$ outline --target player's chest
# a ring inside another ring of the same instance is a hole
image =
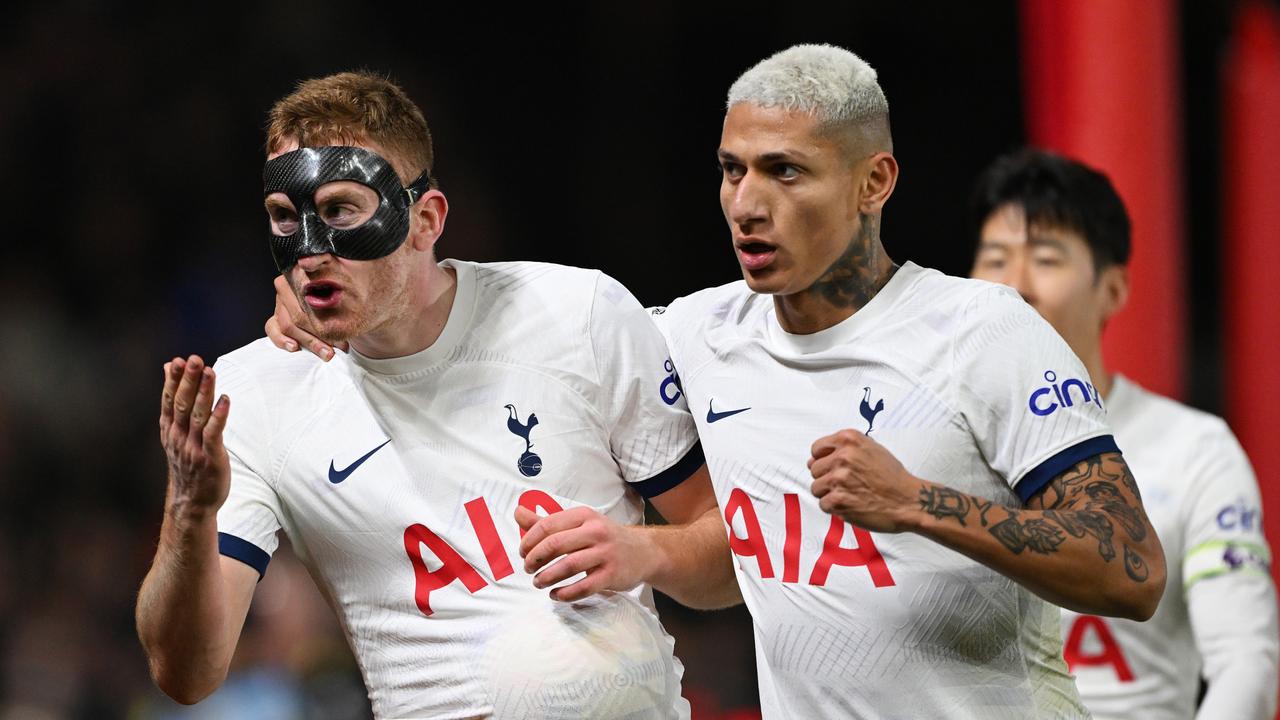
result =
[[[623,491],[598,412],[575,389],[526,371],[496,370],[401,386],[368,382],[349,391],[299,435],[284,461],[279,491],[296,516],[337,528],[386,525],[398,527],[432,518],[449,524],[462,518],[476,502],[508,515],[531,490],[565,503],[605,505]]]
[[[885,363],[854,360],[839,366],[807,367],[785,364],[762,352],[730,363],[712,363],[681,383],[707,455],[771,464],[798,464],[803,469],[813,443],[819,438],[848,428],[863,433],[888,447],[905,462],[924,462],[934,451],[940,440],[957,429],[956,416],[943,401],[939,390]]]

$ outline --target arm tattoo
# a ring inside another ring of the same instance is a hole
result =
[[[1081,462],[1052,480],[1040,493],[1027,502],[1027,507],[1047,510],[1074,511],[1075,516],[1088,511],[1104,513],[1118,522],[1132,540],[1140,543],[1147,535],[1146,523],[1140,508],[1133,505],[1120,491],[1121,485],[1135,494],[1134,498],[1141,502],[1131,473],[1119,453],[1104,453]],[[1108,467],[1119,467],[1117,472],[1108,471]]]
[[[1146,528],[1138,510],[1131,506],[1119,492],[1116,485],[1110,482],[1098,481],[1086,486],[1085,491],[1090,499],[1086,506],[1087,510],[1098,511],[1103,511],[1115,518],[1133,540],[1140,542],[1145,538]]]
[[[966,525],[965,519],[970,507],[970,500],[962,494],[950,488],[925,486],[920,489],[919,497],[922,509],[940,520],[946,517],[954,517],[962,527]]]
[[[981,525],[984,527],[988,527],[988,522],[986,516],[987,511],[993,507],[994,503],[993,501],[989,501],[975,500],[974,505],[979,509],[980,513],[979,517]]]
[[[1130,578],[1138,582],[1142,582],[1148,579],[1149,574],[1149,570],[1142,557],[1125,544],[1124,551],[1125,569]]]
[[[1122,480],[1125,485],[1139,502],[1141,502],[1141,495],[1135,479],[1128,467],[1126,462],[1123,467],[1123,475]]]
[[[1102,513],[1094,511],[1086,510],[1073,513],[1064,513],[1057,510],[1051,509],[1044,511],[1045,516],[1058,524],[1074,537],[1081,538],[1088,534],[1098,539],[1098,553],[1106,561],[1111,561],[1115,556],[1115,551],[1112,543],[1113,527],[1110,520]]]
[[[1033,519],[1021,522],[1016,512],[1011,512],[1009,517],[991,527],[989,532],[1011,551],[1015,554],[1021,553],[1024,548],[1040,554],[1051,554],[1066,538],[1059,529],[1045,520]]]

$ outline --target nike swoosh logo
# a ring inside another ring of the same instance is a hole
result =
[[[374,448],[343,470],[336,470],[333,461],[331,460],[328,476],[329,482],[336,485],[346,480],[357,468],[371,457],[375,453],[391,441],[389,437],[385,442]]]
[[[713,400],[709,402],[708,411],[706,418],[707,423],[714,423],[718,421],[746,411],[751,409],[750,407],[727,411],[718,413],[714,411],[712,404]]]

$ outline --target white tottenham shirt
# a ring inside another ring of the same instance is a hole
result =
[[[703,464],[695,428],[675,385],[663,339],[644,309],[620,284],[598,272],[537,263],[475,264],[445,260],[456,273],[458,290],[446,325],[436,343],[412,356],[381,361],[341,353],[327,365],[307,353],[286,354],[261,339],[217,361],[219,389],[233,399],[225,440],[233,464],[230,496],[218,515],[221,551],[264,572],[282,528],[343,623],[378,718],[540,718],[688,717],[688,704],[680,697],[681,666],[656,615],[648,587],[567,604],[555,602],[523,570],[514,511],[518,504],[543,512],[588,505],[620,523],[642,523],[643,496],[657,495],[684,480]]]
[[[698,427],[718,500],[726,519],[742,593],[753,617],[762,709],[765,719],[1087,718],[1061,656],[1058,610],[1007,577],[918,535],[870,533],[824,513],[811,493],[807,463],[814,440],[848,427],[864,432],[890,450],[912,474],[1013,508],[1080,461],[1114,449],[1100,401],[1082,365],[1052,328],[1011,290],[984,282],[954,278],[907,262],[869,303],[837,326],[809,335],[789,335],[778,326],[771,297],[751,293],[742,281],[703,291],[656,310]]]
[[[1118,375],[1106,400],[1109,419],[1142,494],[1146,510],[1166,554],[1167,584],[1155,615],[1144,623],[1063,612],[1064,652],[1085,703],[1098,720],[1172,720],[1176,719],[1269,720],[1275,716],[1277,684],[1277,613],[1275,593],[1269,573],[1270,551],[1263,534],[1259,489],[1249,462],[1224,421],[1150,392]],[[1208,677],[1208,691],[1197,713],[1196,700],[1201,673]]]

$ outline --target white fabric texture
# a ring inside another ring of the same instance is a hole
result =
[[[597,272],[536,263],[479,264],[445,261],[456,272],[458,287],[448,322],[434,345],[410,357],[381,360],[340,353],[327,365],[306,353],[286,354],[261,339],[218,360],[219,387],[233,399],[226,440],[234,465],[231,495],[218,516],[219,529],[270,553],[282,528],[339,616],[360,665],[376,717],[688,717],[688,704],[680,696],[681,665],[672,655],[673,642],[659,624],[648,587],[571,604],[554,602],[523,570],[514,513],[518,503],[538,508],[590,506],[620,523],[642,523],[643,500],[634,488],[697,452],[695,428],[681,399],[668,403],[662,394],[667,356],[664,342],[645,311],[620,284]]]
[[[764,718],[941,718],[1009,719],[1086,717],[1062,660],[1057,610],[999,573],[918,535],[867,533],[824,514],[811,494],[807,462],[813,441],[846,427],[871,434],[916,475],[1009,506],[1022,505],[1014,490],[1027,473],[1086,441],[1106,441],[1110,433],[1099,401],[1086,397],[1087,371],[1053,329],[1006,287],[955,278],[907,262],[867,305],[834,327],[811,335],[790,335],[777,324],[772,298],[751,293],[742,281],[690,295],[654,313],[673,353],[735,548],[737,576],[753,618]],[[1069,379],[1078,381],[1069,405],[1057,395]]]

